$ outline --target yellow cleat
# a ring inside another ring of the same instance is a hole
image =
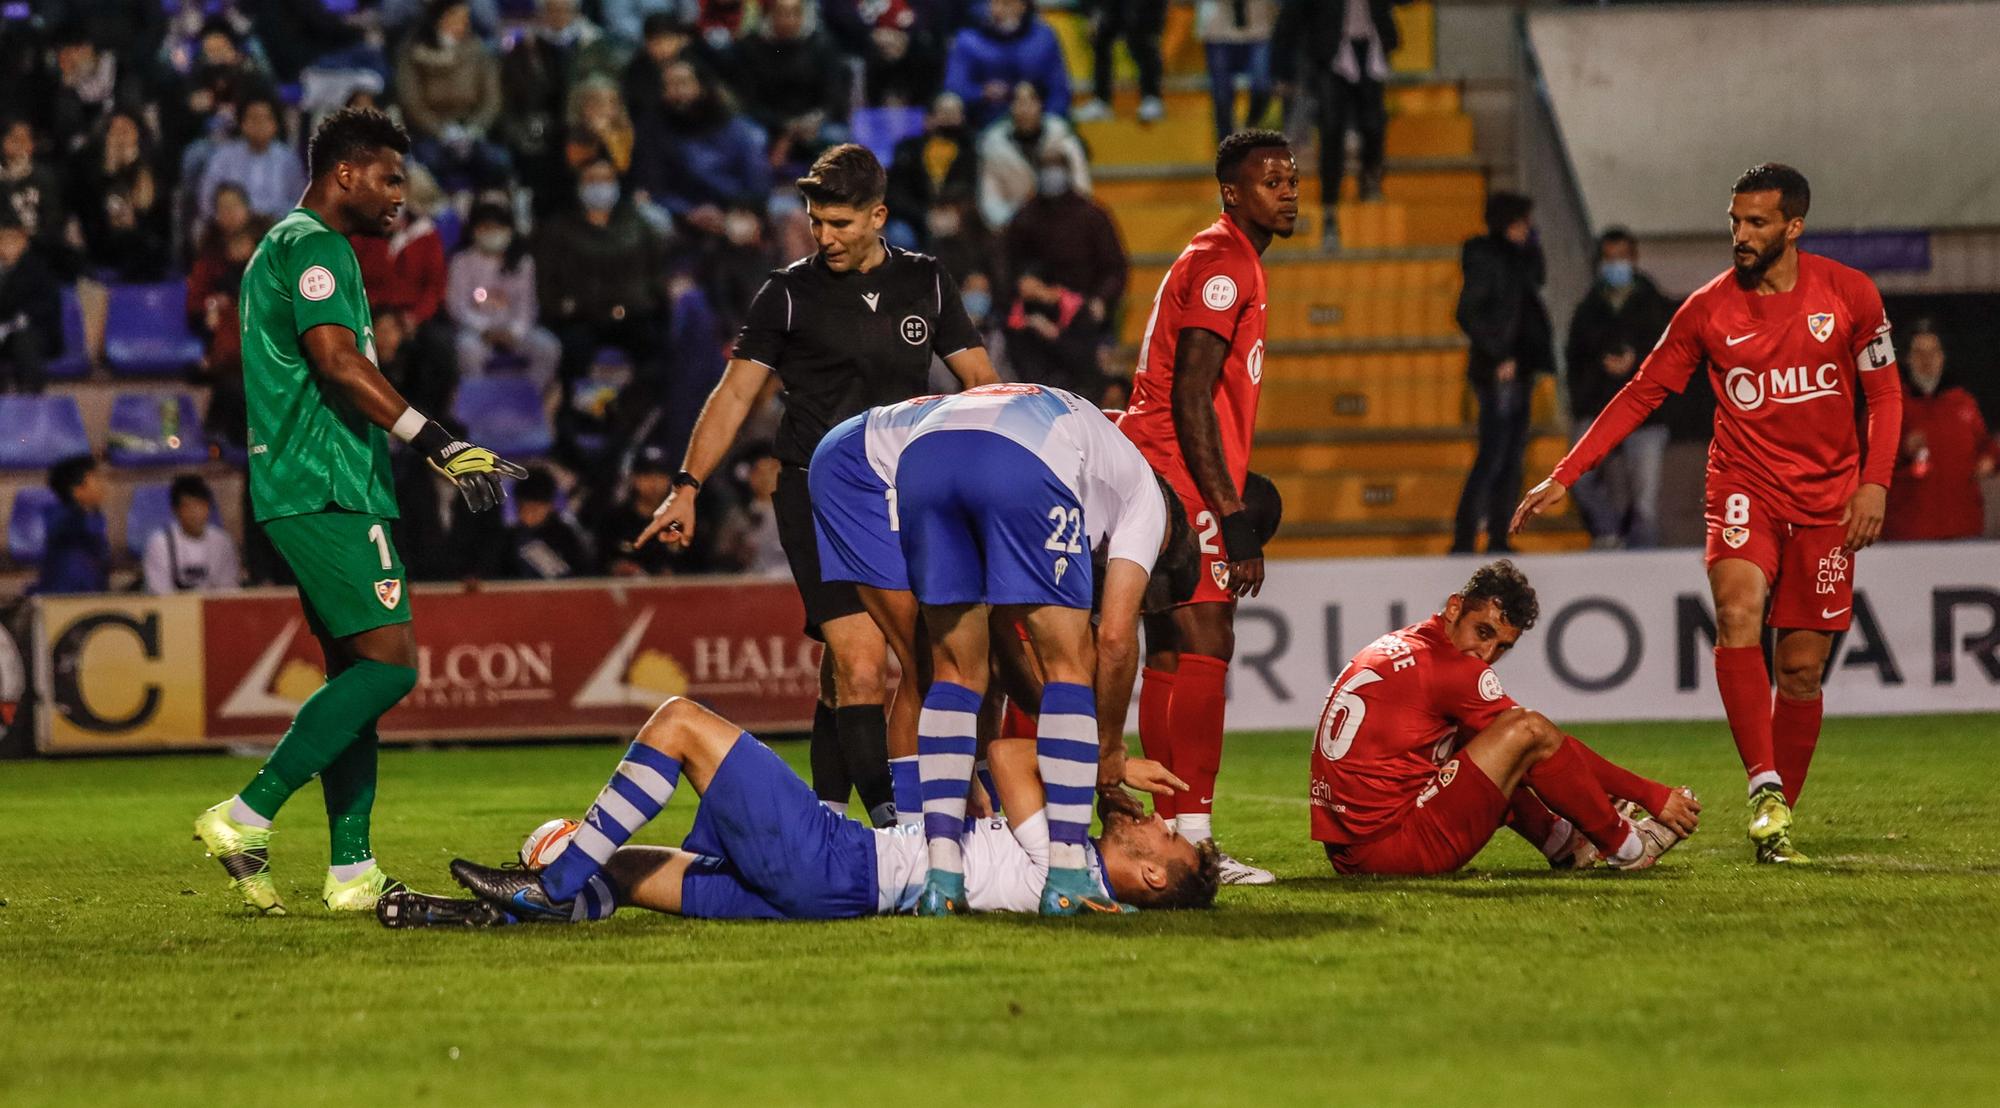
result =
[[[1792,815],[1780,789],[1774,786],[1767,786],[1757,790],[1749,799],[1751,815],[1747,834],[1754,846],[1756,862],[1801,864],[1810,860],[1791,846],[1789,835],[1792,824]]]
[[[252,827],[233,820],[228,813],[232,801],[227,800],[200,813],[194,825],[195,837],[223,867],[246,905],[262,915],[279,916],[287,914],[269,872],[269,843],[272,833],[270,829]]]
[[[404,883],[389,877],[376,865],[346,882],[336,882],[332,873],[328,873],[322,892],[322,902],[331,911],[373,912],[382,897],[391,892],[408,890]]]

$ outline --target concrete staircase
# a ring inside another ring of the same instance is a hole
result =
[[[1464,382],[1464,342],[1452,318],[1460,285],[1458,246],[1480,230],[1488,179],[1458,84],[1435,79],[1435,12],[1422,1],[1395,9],[1405,42],[1393,57],[1383,198],[1360,203],[1349,173],[1338,212],[1342,249],[1330,254],[1320,249],[1318,181],[1305,179],[1300,232],[1268,251],[1269,342],[1253,467],[1271,476],[1286,497],[1286,520],[1273,557],[1439,554],[1447,549],[1457,495],[1475,450],[1472,406]],[[1118,118],[1078,128],[1091,150],[1096,194],[1116,218],[1135,263],[1120,337],[1134,359],[1152,295],[1178,251],[1217,215],[1213,124],[1201,50],[1191,34],[1191,8],[1175,6],[1162,44],[1168,62],[1167,118],[1149,127],[1135,121],[1137,94],[1127,73],[1114,102]],[[1547,472],[1567,445],[1557,430],[1554,384],[1545,378],[1535,395],[1528,474]],[[1566,519],[1521,536],[1526,549],[1571,549],[1587,545],[1587,536]],[[1084,26],[1056,15],[1076,75],[1090,71]],[[1316,154],[1301,150],[1302,169],[1317,166]]]

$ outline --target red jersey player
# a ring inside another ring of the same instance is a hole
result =
[[[1119,425],[1180,496],[1200,540],[1203,570],[1193,599],[1168,616],[1149,618],[1140,710],[1141,740],[1149,757],[1168,765],[1192,787],[1166,807],[1180,834],[1196,843],[1212,838],[1211,813],[1224,729],[1227,669],[1234,648],[1233,621],[1237,597],[1256,594],[1265,576],[1260,539],[1242,500],[1265,356],[1266,284],[1261,256],[1274,237],[1289,237],[1296,227],[1299,186],[1298,168],[1286,138],[1276,132],[1254,130],[1235,133],[1222,141],[1215,160],[1224,214],[1195,237],[1170,268],[1155,297],[1129,405]],[[1224,855],[1222,875],[1227,884],[1269,884],[1273,875]]]
[[[1697,827],[1700,806],[1691,792],[1653,782],[1616,766],[1508,697],[1490,665],[1507,652],[1538,617],[1538,602],[1526,577],[1505,559],[1484,566],[1429,620],[1384,636],[1357,653],[1338,676],[1318,723],[1311,761],[1311,827],[1340,873],[1435,874],[1454,871],[1471,860],[1502,824],[1511,824],[1559,866],[1578,856],[1577,832],[1618,869],[1644,868]],[[1612,797],[1633,801],[1654,814],[1635,825],[1613,807]]]
[[[1790,843],[1791,818],[1819,735],[1822,712],[1820,680],[1835,635],[1850,625],[1853,556],[1878,538],[1899,441],[1901,396],[1889,326],[1879,293],[1865,274],[1796,248],[1811,197],[1805,176],[1787,165],[1765,164],[1748,169],[1734,184],[1730,213],[1734,244],[1734,267],[1695,292],[1677,313],[1656,348],[1548,479],[1532,490],[1515,512],[1513,527],[1560,501],[1574,480],[1601,460],[1671,392],[1679,392],[1705,360],[1718,401],[1706,488],[1707,563],[1716,616],[1715,666],[1718,690],[1750,783],[1750,834],[1759,862],[1803,862]],[[1762,653],[1768,606],[1768,624],[1778,629],[1776,704]],[[1867,446],[1864,458],[1853,415],[1857,386],[1867,402]]]

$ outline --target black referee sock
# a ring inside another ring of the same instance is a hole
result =
[[[886,713],[883,704],[842,706],[834,711],[840,747],[846,759],[847,771],[875,827],[892,827],[897,822],[892,777],[889,767],[886,740]]]
[[[835,709],[824,702],[816,702],[809,752],[811,774],[815,793],[822,801],[845,807],[848,802],[851,786],[847,765],[837,733]]]

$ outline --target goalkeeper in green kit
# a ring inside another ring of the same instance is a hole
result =
[[[242,792],[204,811],[195,822],[196,836],[227,871],[247,905],[264,914],[285,913],[268,866],[272,819],[289,797],[316,774],[321,780],[331,837],[331,862],[321,897],[329,909],[365,911],[399,883],[385,875],[372,856],[368,831],[377,775],[377,719],[415,688],[417,654],[404,571],[388,531],[398,512],[392,489],[388,435],[402,439],[453,480],[473,511],[493,509],[501,500],[500,476],[525,477],[523,469],[458,438],[408,405],[375,365],[372,321],[349,234],[387,236],[402,205],[407,134],[389,118],[371,110],[348,109],[328,117],[314,132],[308,153],[310,182],[299,205],[265,234],[241,282],[242,355],[248,416],[249,484],[255,519],[294,572],[306,620],[322,647],[329,680],[306,700],[275,750]]]

